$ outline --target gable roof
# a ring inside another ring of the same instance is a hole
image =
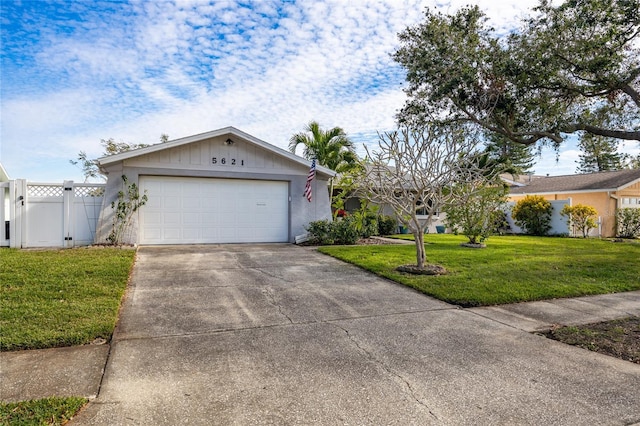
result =
[[[620,190],[628,186],[640,181],[640,169],[634,170],[624,170],[584,174],[545,177],[534,180],[528,185],[511,189],[510,194],[516,194],[552,193],[569,192],[592,192],[613,191]]]
[[[242,139],[247,142],[258,146],[274,154],[309,168],[312,162],[290,152],[261,140],[232,126],[220,129],[182,138],[141,148],[99,158],[96,160],[100,167],[144,155],[185,145],[202,141],[216,137],[225,136],[233,136]],[[336,176],[336,172],[323,166],[316,165],[316,173],[322,174],[328,177]]]

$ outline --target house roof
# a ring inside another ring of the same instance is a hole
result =
[[[529,174],[516,175],[509,173],[503,173],[499,176],[504,182],[510,186],[514,186],[516,187],[520,186],[524,186],[531,183],[533,180],[538,179],[544,176]]]
[[[258,146],[274,154],[309,168],[312,162],[290,152],[261,140],[232,126],[224,128],[178,139],[112,155],[101,157],[96,160],[101,167],[121,161],[156,152],[206,140],[211,138],[223,136],[232,136],[242,139],[247,142]],[[331,177],[335,176],[336,172],[325,167],[317,165],[316,172]]]
[[[520,187],[511,188],[511,194],[526,194],[549,193],[574,192],[595,192],[620,190],[628,186],[640,181],[640,169],[634,170],[624,170],[584,174],[545,177],[533,180],[530,184]]]

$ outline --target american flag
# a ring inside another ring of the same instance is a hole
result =
[[[311,183],[313,180],[315,176],[316,170],[316,161],[314,158],[312,161],[311,167],[308,174],[305,189],[303,194],[306,198],[310,203],[312,199],[312,192]]]

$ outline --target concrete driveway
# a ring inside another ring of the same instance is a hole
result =
[[[453,424],[630,424],[640,421],[640,369],[638,365],[557,343],[501,324],[471,312],[438,301],[308,249],[287,245],[227,245],[205,246],[141,247],[112,347],[99,396],[71,423],[108,425],[205,424],[235,425],[282,424],[398,425]]]

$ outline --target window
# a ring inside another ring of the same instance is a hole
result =
[[[623,208],[640,208],[640,198],[634,197],[624,197],[626,198],[621,198],[621,204]]]
[[[427,206],[423,206],[425,207],[418,208],[418,209],[416,212],[417,216],[427,216],[428,214]],[[437,211],[433,213],[433,216],[439,216],[439,211],[438,213]],[[432,203],[431,199],[428,203],[428,206],[431,207]],[[422,202],[418,202],[418,206],[423,205],[423,203]]]

